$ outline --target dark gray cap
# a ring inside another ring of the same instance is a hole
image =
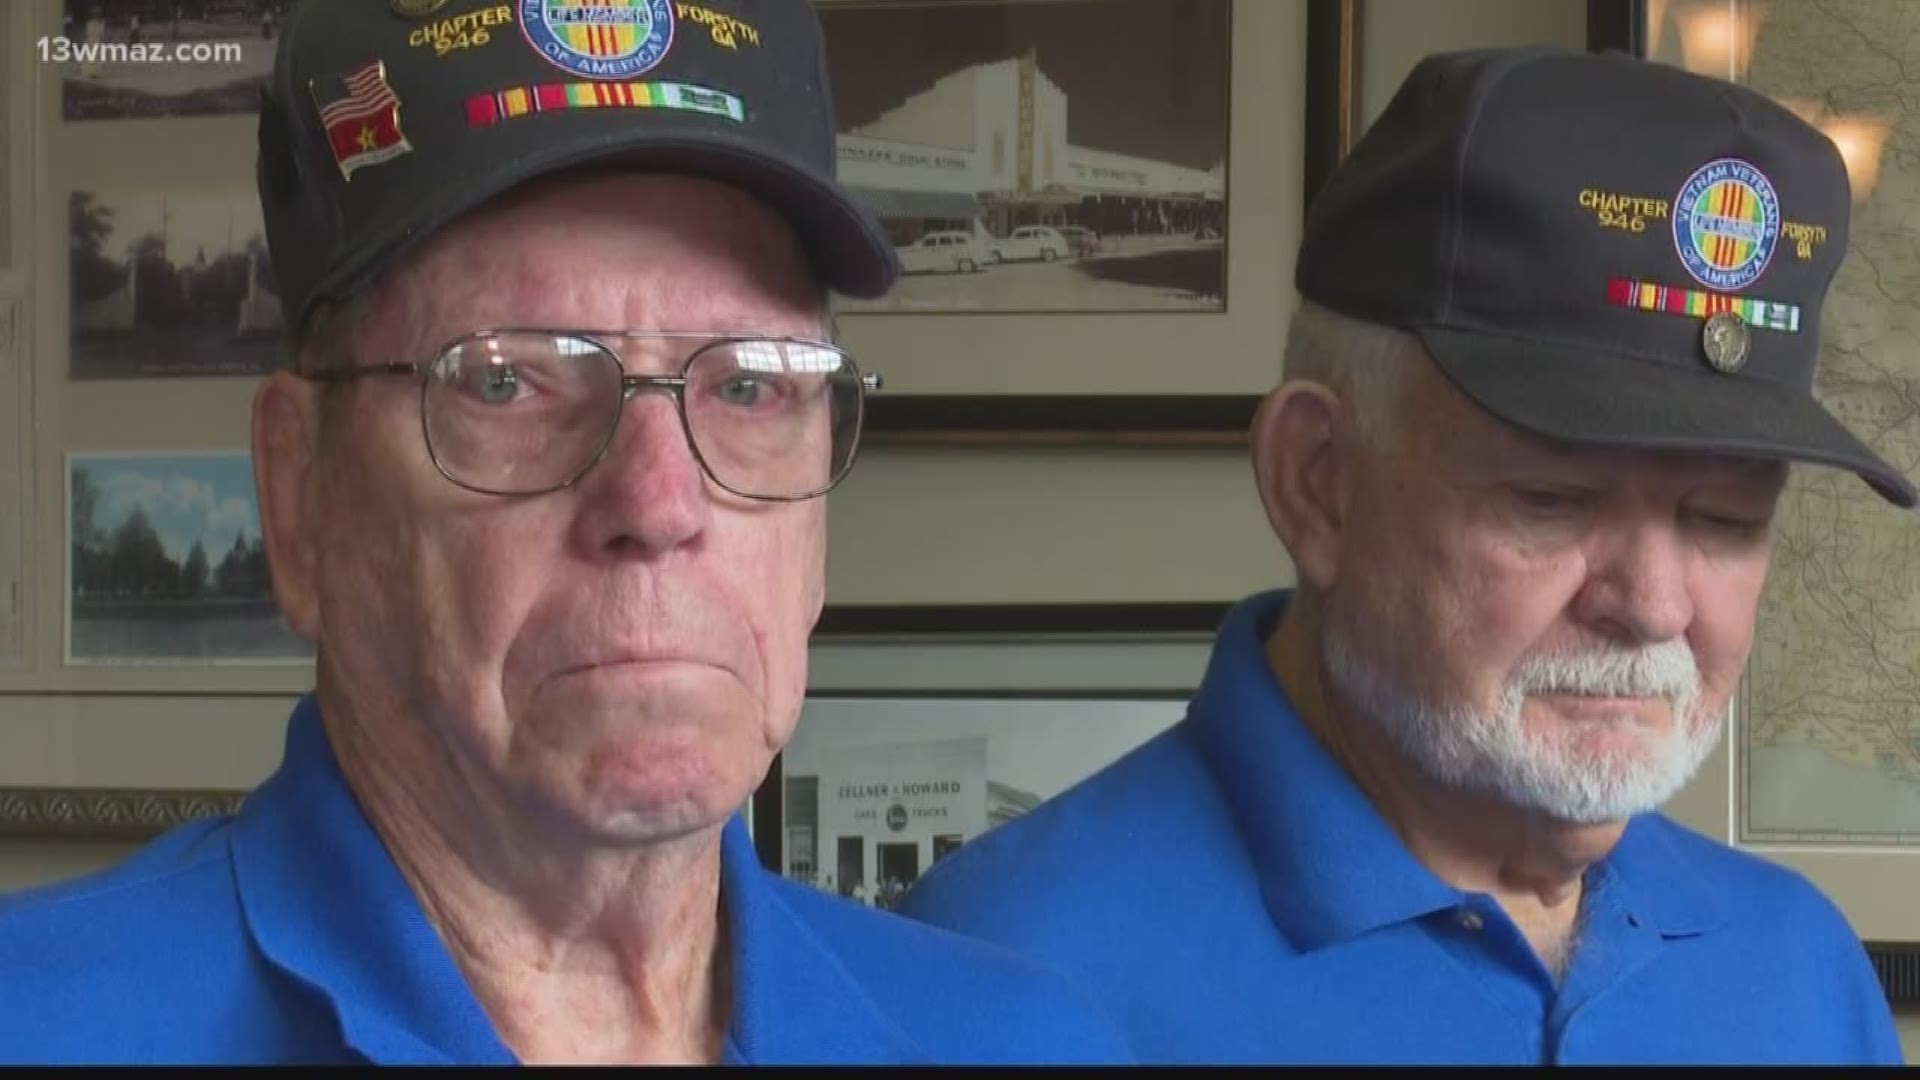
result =
[[[790,0],[303,0],[284,27],[259,118],[258,181],[267,239],[291,330],[298,332],[316,301],[352,292],[415,243],[466,210],[517,185],[569,167],[609,161],[710,177],[747,189],[790,221],[824,284],[850,296],[884,294],[899,273],[895,254],[878,222],[836,181],[836,136],[822,35],[812,4]]]
[[[1915,505],[1915,485],[1847,430],[1813,396],[1822,304],[1848,247],[1850,192],[1844,161],[1825,134],[1754,90],[1636,58],[1538,46],[1434,55],[1417,65],[1373,126],[1311,204],[1295,274],[1302,296],[1340,313],[1415,333],[1450,380],[1485,410],[1520,429],[1575,444],[1700,451],[1816,463],[1852,471],[1897,506]]]

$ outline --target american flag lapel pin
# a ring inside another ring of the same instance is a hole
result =
[[[400,126],[399,100],[385,77],[384,61],[376,59],[345,75],[320,77],[310,81],[309,88],[334,156],[345,180],[350,181],[356,169],[386,161],[413,150]]]

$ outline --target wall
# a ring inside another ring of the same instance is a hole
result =
[[[1578,0],[1361,0],[1361,107],[1363,119],[1370,122],[1385,105],[1406,73],[1424,54],[1460,49],[1541,42],[1584,48],[1586,29],[1586,5]]]

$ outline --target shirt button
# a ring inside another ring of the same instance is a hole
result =
[[[1481,915],[1471,909],[1462,909],[1457,916],[1457,923],[1463,929],[1469,932],[1479,932],[1484,926],[1484,921]]]

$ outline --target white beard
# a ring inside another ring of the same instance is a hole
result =
[[[1576,825],[1618,822],[1662,806],[1689,782],[1718,743],[1722,724],[1695,716],[1701,692],[1697,663],[1683,639],[1636,648],[1604,648],[1575,654],[1524,658],[1509,675],[1498,703],[1491,711],[1467,705],[1437,705],[1412,695],[1357,646],[1334,611],[1330,609],[1323,641],[1328,680],[1363,714],[1381,726],[1401,751],[1437,783],[1489,792],[1516,806]],[[1578,730],[1532,731],[1521,720],[1526,697],[1537,692],[1666,697],[1674,721],[1666,730],[1638,729],[1641,739],[1632,752],[1584,747]]]

